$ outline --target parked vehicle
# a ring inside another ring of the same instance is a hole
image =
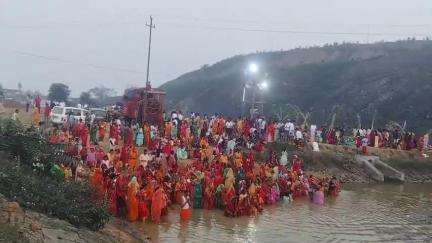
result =
[[[75,120],[79,120],[80,119],[85,120],[86,116],[87,110],[80,108],[72,107],[68,107],[56,106],[51,110],[50,121],[53,123],[57,124],[61,124],[67,121],[69,115],[74,116]]]
[[[94,115],[94,118],[96,121],[105,120],[107,119],[107,110],[100,108],[90,108],[89,110],[91,115]]]

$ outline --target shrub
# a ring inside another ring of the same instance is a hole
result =
[[[88,183],[67,182],[60,180],[50,173],[50,169],[56,164],[61,163],[70,163],[70,158],[64,156],[62,147],[49,145],[45,139],[34,129],[27,129],[18,123],[10,120],[4,120],[0,122],[0,151],[15,159],[10,161],[6,160],[0,162],[0,192],[9,199],[16,201],[22,206],[29,209],[65,220],[78,227],[83,226],[87,227],[93,230],[97,230],[103,227],[109,219],[109,215],[107,209],[106,201],[95,201]],[[36,163],[43,164],[42,169],[34,167]]]
[[[18,227],[7,224],[0,223],[0,242],[20,243],[25,243],[30,242],[26,239],[25,239],[19,231]]]
[[[65,182],[59,182],[54,178],[46,176],[39,176],[27,168],[18,165],[12,162],[2,161],[0,168],[0,193],[12,200],[17,202],[22,206],[29,209],[65,220],[78,227],[83,226],[96,230],[102,228],[109,219],[109,215],[107,209],[105,201],[96,201],[92,199],[92,192],[87,183]]]

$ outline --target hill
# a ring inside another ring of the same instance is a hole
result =
[[[364,126],[370,126],[374,116],[377,126],[385,125],[389,120],[401,123],[407,120],[407,127],[418,131],[432,128],[432,40],[407,40],[395,42],[385,42],[370,44],[334,44],[321,47],[300,48],[287,51],[258,53],[231,57],[210,66],[206,65],[200,69],[183,75],[160,86],[167,92],[166,107],[211,114],[218,113],[234,116],[241,114],[241,104],[242,90],[246,79],[244,71],[249,62],[259,63],[261,73],[265,72],[270,84],[268,90],[260,92],[265,102],[264,108],[266,115],[275,115],[286,109],[287,104],[295,105],[305,112],[310,112],[312,122],[319,124],[329,123],[335,113],[335,125],[357,126],[359,118]]]

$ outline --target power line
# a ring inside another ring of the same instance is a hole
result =
[[[375,32],[371,33],[367,32],[340,32],[318,31],[311,31],[280,29],[275,29],[253,28],[226,27],[215,26],[195,25],[185,25],[172,22],[163,22],[162,20],[162,24],[174,25],[178,27],[191,28],[205,29],[210,30],[226,30],[230,31],[253,32],[275,33],[286,34],[303,34],[326,35],[347,35],[362,36],[366,35],[383,36],[429,36],[431,36],[423,33],[413,33],[409,34],[401,33],[395,33]]]
[[[201,25],[185,25],[180,23],[174,22],[166,22],[162,21],[158,23],[169,25],[167,26],[173,26],[192,29],[215,30],[221,31],[225,30],[228,31],[251,32],[271,33],[282,34],[300,34],[323,35],[338,35],[365,36],[402,36],[413,37],[411,36],[426,37],[431,36],[432,34],[420,33],[407,33],[385,32],[346,32],[316,31],[309,31],[289,29],[274,29],[258,28],[236,27],[217,26]],[[22,29],[32,29],[51,28],[47,26],[13,26],[13,28]],[[86,27],[101,27],[106,26],[110,27],[116,24],[103,25],[105,24],[98,24],[94,26],[90,25],[86,25]],[[115,23],[121,25],[125,25],[134,24],[139,25],[139,22],[132,22],[126,23]],[[60,26],[56,26],[60,28]]]
[[[321,31],[310,31],[291,29],[276,29],[260,28],[238,27],[217,26],[201,25],[185,25],[178,22],[159,22],[169,25],[173,25],[179,27],[212,30],[225,30],[230,31],[253,32],[289,34],[303,34],[326,35],[342,35],[365,36],[417,36],[426,37],[432,34],[420,33],[411,33],[377,32],[373,33],[367,32]],[[76,26],[93,27],[103,27],[105,26],[110,27],[114,25],[140,25],[144,23],[141,21],[125,21],[121,22],[111,22],[89,23],[76,22],[66,23],[53,23],[46,25],[11,25],[3,24],[3,26],[11,28],[33,29],[62,27],[67,26],[72,27]],[[167,15],[156,15],[159,16],[166,16],[165,19],[179,19],[206,22],[220,22],[233,24],[234,23],[262,23],[262,21],[239,19],[225,19],[221,18],[217,19],[207,18],[200,18],[191,16]],[[395,25],[387,25],[373,24],[373,26],[385,26],[391,28],[427,28],[432,26],[431,24]],[[284,22],[268,21],[267,24],[275,23],[288,24]],[[370,24],[364,24],[369,28]],[[164,19],[164,17],[160,17],[160,19]]]
[[[101,69],[114,71],[118,72],[122,72],[133,73],[142,74],[146,72],[129,69],[114,67],[94,64],[75,61],[63,59],[62,58],[52,57],[41,55],[33,53],[20,51],[14,51],[16,50],[10,52],[20,55],[27,56],[28,56],[41,59],[62,63],[72,64],[84,66],[87,66],[91,68]]]

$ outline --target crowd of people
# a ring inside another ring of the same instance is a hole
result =
[[[262,124],[266,121],[262,118],[252,120],[246,119],[231,120],[217,115],[209,117],[196,114],[186,117],[174,111],[161,126],[130,124],[120,120],[91,122],[69,119],[61,126],[47,130],[49,142],[55,144],[66,144],[65,153],[71,157],[76,158],[78,162],[61,168],[66,179],[84,181],[87,177],[97,199],[107,198],[110,212],[117,216],[124,216],[130,221],[149,219],[157,224],[173,203],[180,206],[180,217],[186,220],[190,217],[191,209],[222,209],[226,216],[233,217],[256,214],[262,211],[265,205],[284,200],[289,201],[304,197],[316,204],[323,204],[326,196],[338,196],[340,184],[336,177],[317,177],[302,170],[302,159],[295,153],[290,160],[286,151],[279,155],[269,150],[267,158],[258,160],[256,154],[264,154],[267,144],[283,138],[277,134],[277,123]]]
[[[336,177],[316,177],[312,174],[306,174],[302,169],[302,160],[295,153],[290,160],[285,150],[278,154],[265,145],[275,142],[295,144],[299,150],[307,143],[325,143],[339,145],[355,146],[367,154],[367,147],[429,150],[428,134],[420,136],[395,130],[352,129],[352,133],[342,129],[299,125],[291,121],[283,122],[274,121],[259,117],[253,120],[244,118],[232,119],[217,115],[211,116],[203,116],[194,113],[186,117],[180,112],[173,112],[168,116],[164,115],[164,123],[159,126],[147,124],[140,125],[119,119],[94,121],[94,119],[77,120],[70,115],[63,125],[46,130],[49,142],[53,144],[64,144],[66,154],[75,159],[76,163],[59,168],[66,179],[75,180],[88,180],[97,199],[108,199],[109,211],[114,215],[126,218],[131,221],[148,219],[157,223],[172,204],[180,205],[180,218],[189,219],[192,208],[215,209],[224,210],[225,215],[232,217],[257,214],[262,211],[266,204],[274,204],[282,200],[290,201],[303,197],[309,198],[314,204],[323,204],[326,196],[336,197],[340,189],[340,184]],[[34,108],[32,113],[42,113],[41,108]],[[269,154],[264,160],[259,154]],[[44,112],[46,121],[48,112]]]

